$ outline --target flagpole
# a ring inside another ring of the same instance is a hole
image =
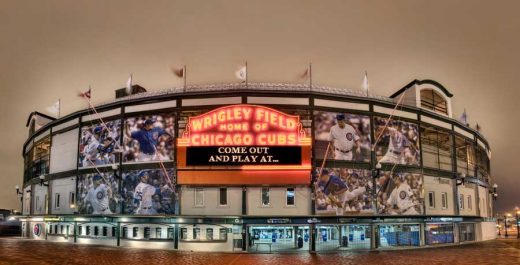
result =
[[[61,116],[61,100],[59,97],[58,102],[58,120]]]
[[[186,92],[187,88],[187,84],[186,77],[187,79],[186,75],[187,77],[186,65],[184,65],[183,70],[184,86],[184,92]]]
[[[312,63],[309,63],[309,87],[312,92]]]
[[[246,71],[245,75],[246,89],[248,86],[248,72],[247,59],[245,62],[245,71],[246,69],[245,73]]]
[[[367,86],[366,89],[366,97],[369,97],[369,87],[368,76],[367,71],[365,71],[365,75],[366,81],[367,82],[366,85]]]

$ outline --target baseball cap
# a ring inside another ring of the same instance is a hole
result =
[[[144,125],[151,125],[155,123],[156,122],[151,119],[147,119],[146,121],[145,119]]]
[[[338,114],[337,113],[336,118],[338,121],[343,120],[345,120],[345,115],[343,114]]]
[[[97,174],[93,176],[93,181],[101,180],[102,179],[101,175]]]
[[[94,128],[94,133],[97,134],[102,132],[103,128],[100,126],[98,126]]]
[[[143,170],[139,172],[138,175],[139,178],[143,177],[149,174],[148,173],[148,172],[144,170]]]

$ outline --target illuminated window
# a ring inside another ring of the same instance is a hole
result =
[[[204,206],[204,192],[203,188],[195,188],[195,205],[196,207],[200,207]]]
[[[443,192],[441,193],[442,209],[447,209],[448,207],[448,196],[447,192]]]
[[[220,188],[219,191],[219,205],[222,206],[226,206],[227,204],[227,188]]]
[[[436,128],[432,126],[421,125],[420,129],[421,139],[421,145],[423,164],[426,167],[437,169],[440,169],[448,171],[452,171],[452,160],[453,146],[452,137],[450,133]]]
[[[225,228],[220,228],[219,231],[219,240],[225,240],[226,242],[227,238],[227,229]]]
[[[263,187],[261,191],[261,198],[262,206],[270,206],[270,189],[267,187]]]
[[[186,240],[188,239],[188,235],[187,228],[181,228],[181,238],[182,240]]]
[[[446,115],[448,115],[448,110],[447,103],[443,96],[437,92],[432,89],[424,89],[420,91],[421,103],[421,107],[427,109],[432,110],[432,111]]]
[[[207,228],[206,231],[206,240],[213,240],[213,228]]]
[[[435,193],[433,191],[429,191],[431,192],[428,192],[428,204],[429,208],[435,208]]]
[[[286,193],[286,205],[289,206],[294,206],[295,204],[295,189],[293,188],[287,188]]]
[[[59,209],[60,207],[60,193],[56,193],[55,196],[55,209]]]
[[[196,227],[194,228],[193,229],[193,239],[196,240],[200,240],[200,228]]]
[[[456,148],[457,170],[458,173],[463,173],[470,176],[474,176],[475,162],[475,150],[473,141],[460,136],[456,136],[455,139]]]
[[[464,208],[464,198],[463,194],[460,194],[459,197],[459,209],[463,210]]]
[[[149,227],[145,227],[144,230],[144,237],[145,239],[149,239],[150,237],[150,235],[151,231]]]
[[[75,194],[74,192],[70,192],[69,195],[69,204],[70,208],[74,208],[75,206]]]

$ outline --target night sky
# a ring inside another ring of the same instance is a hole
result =
[[[492,178],[499,186],[498,210],[509,210],[520,204],[518,171],[520,119],[516,116],[520,90],[518,83],[520,55],[520,17],[517,13],[520,8],[519,1],[425,1],[421,0],[395,1],[378,0],[358,1],[148,1],[36,1],[2,0],[0,4],[0,124],[1,128],[0,169],[0,208],[20,208],[20,200],[15,194],[14,185],[22,185],[23,163],[22,148],[27,136],[26,119],[33,110],[45,112],[45,108],[61,97],[63,114],[86,108],[85,102],[75,95],[92,85],[94,104],[113,100],[115,89],[124,87],[129,74],[133,72],[134,82],[151,91],[181,85],[183,81],[172,74],[171,67],[188,65],[188,84],[235,82],[234,71],[247,59],[250,82],[302,82],[298,79],[311,61],[313,65],[313,80],[315,84],[356,89],[361,89],[364,71],[368,71],[371,91],[376,94],[388,96],[414,79],[432,79],[442,83],[453,95],[453,112],[456,119],[465,108],[472,127],[478,122],[492,149]]]

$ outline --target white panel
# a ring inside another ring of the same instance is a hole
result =
[[[241,97],[226,97],[222,98],[216,98],[196,99],[183,99],[182,102],[182,106],[197,106],[212,105],[216,105],[237,104],[241,104]]]
[[[176,100],[172,100],[170,101],[160,102],[156,103],[144,104],[132,106],[126,106],[125,109],[125,113],[130,113],[135,112],[152,110],[169,108],[173,108],[177,106],[177,102]]]
[[[34,138],[34,142],[37,142],[45,137],[49,135],[50,131],[50,129],[48,129],[36,137]]]
[[[24,190],[23,188],[23,209],[22,211],[23,215],[28,215],[30,214],[31,204],[31,186],[27,186]]]
[[[432,118],[427,116],[421,116],[421,121],[427,123],[434,125],[451,130],[451,124],[435,119]]]
[[[496,239],[497,235],[497,230],[496,223],[494,222],[481,222],[480,224],[482,232],[481,230],[481,232],[482,236],[481,241]]]
[[[77,158],[78,152],[78,128],[72,130],[53,136],[51,149],[50,172],[51,173],[61,172],[76,169]]]
[[[459,196],[463,196],[464,202],[464,209],[459,209],[459,214],[462,215],[466,215],[473,216],[477,215],[477,210],[478,204],[476,198],[477,198],[476,194],[475,185],[466,183],[467,184],[458,186],[458,195],[457,200],[459,200]],[[468,197],[472,198],[471,199],[471,208],[468,207]]]
[[[191,187],[183,187],[181,193],[181,214],[184,215],[242,215],[242,188],[238,187],[227,187],[227,200],[228,204],[225,206],[219,206],[219,187],[203,187],[204,199],[204,206],[200,207],[200,206],[195,207],[195,188]]]
[[[453,127],[455,128],[455,132],[457,132],[471,139],[475,138],[474,137],[472,133],[468,132],[467,131],[462,129],[457,126]]]
[[[47,195],[48,187],[44,186],[40,186],[38,183],[38,185],[34,185],[32,190],[33,198],[32,197],[33,203],[32,201],[33,207],[33,214],[37,215],[41,215],[46,214],[46,208],[47,210],[46,204],[47,200],[46,195]]]
[[[96,120],[96,119],[108,117],[120,114],[121,113],[121,109],[120,108],[116,108],[114,109],[102,112],[98,112],[98,115],[94,114],[83,116],[82,119],[83,122],[87,121]]]
[[[455,215],[455,210],[453,190],[453,180],[449,179],[442,178],[436,177],[424,176],[424,192],[426,211],[427,215]],[[429,192],[433,192],[435,201],[434,207],[429,207]],[[447,194],[447,208],[442,208],[442,196],[443,192]]]
[[[52,199],[51,204],[51,214],[73,214],[75,209],[75,208],[71,207],[70,203],[70,199],[69,197],[71,192],[75,194],[76,188],[76,177],[67,177],[69,178],[57,179],[51,181],[51,190],[52,194],[51,195]],[[56,206],[56,197],[58,193],[60,196],[60,204],[58,209]],[[72,205],[75,207],[75,200]]]
[[[77,124],[79,123],[79,118],[77,118],[57,125],[53,127],[53,131],[55,132],[66,128]]]
[[[271,104],[292,105],[309,105],[309,99],[307,98],[297,98],[275,97],[248,97],[246,101],[250,104]]]
[[[189,251],[220,252],[229,252],[233,251],[233,240],[234,238],[232,233],[227,233],[227,240],[224,242],[191,242],[187,241],[179,240],[179,250]],[[218,236],[218,232],[220,228],[225,228],[229,229],[232,228],[232,225],[215,225],[197,224],[197,228],[200,228],[201,234],[201,238],[205,238],[206,228],[214,228],[214,235]],[[180,228],[186,228],[187,230],[188,239],[191,239],[193,236],[193,225],[185,225],[179,224]]]
[[[309,215],[311,206],[310,203],[311,192],[309,187],[295,187],[295,206],[286,206],[286,188],[282,187],[270,187],[270,206],[262,206],[261,197],[261,187],[251,187],[247,189],[247,215],[262,215],[269,216],[292,215]]]
[[[329,100],[319,99],[315,99],[314,101],[314,105],[316,106],[329,107],[334,108],[349,109],[356,110],[369,111],[369,105],[360,103],[345,102]]]
[[[396,109],[393,115],[396,116],[398,116],[410,119],[417,120],[418,118],[417,114],[409,112],[397,110]],[[393,109],[379,106],[374,106],[374,112],[382,113],[390,115],[391,114],[392,114]]]

